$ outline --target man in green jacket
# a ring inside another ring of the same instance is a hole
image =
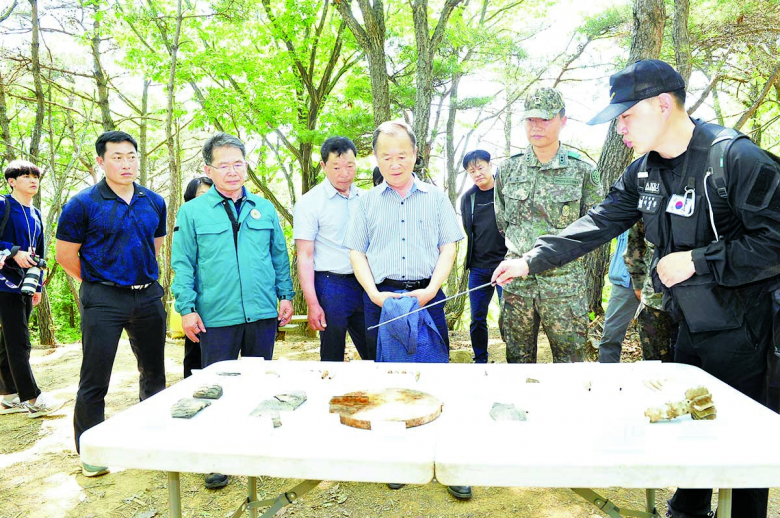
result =
[[[247,191],[244,186],[247,169],[244,145],[238,138],[219,132],[207,140],[203,149],[206,173],[215,183],[207,193],[183,205],[177,215],[177,225],[174,231],[171,262],[175,275],[172,288],[176,301],[176,309],[182,316],[183,330],[190,339],[201,344],[203,367],[224,360],[236,359],[239,355],[272,358],[277,325],[288,324],[293,313],[291,300],[294,296],[287,247],[275,208],[269,201]]]

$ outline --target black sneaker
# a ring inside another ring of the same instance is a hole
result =
[[[391,483],[387,483],[387,487],[392,490],[397,490],[402,488],[406,485],[405,484]]]
[[[211,473],[205,477],[205,487],[208,489],[219,489],[224,487],[228,484],[229,480],[228,475],[221,474],[217,473]]]

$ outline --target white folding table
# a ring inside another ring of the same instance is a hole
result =
[[[263,516],[270,516],[322,480],[424,484],[435,478],[444,485],[570,487],[611,516],[655,516],[654,489],[647,490],[648,503],[646,511],[622,510],[586,487],[655,488],[659,487],[720,488],[719,517],[730,517],[731,488],[780,486],[780,449],[770,447],[780,428],[780,417],[699,369],[690,366],[644,362],[629,364],[540,364],[536,365],[398,364],[363,362],[336,363],[276,361],[250,358],[214,364],[145,401],[126,410],[81,435],[81,460],[90,464],[165,471],[169,474],[170,516],[181,517],[179,472],[218,473],[249,476],[248,497],[235,516],[246,510],[251,518],[257,517],[258,508],[270,506]],[[397,423],[364,430],[342,426],[337,415],[327,412],[330,397],[358,390],[379,390],[393,387],[421,390],[443,401],[442,415],[430,424],[408,429]],[[643,414],[645,408],[684,398],[685,389],[704,384],[712,393],[719,414],[715,421],[693,421],[687,416],[668,422],[650,424]],[[222,384],[225,395],[191,419],[171,418],[170,407],[200,386],[214,383]],[[250,417],[250,413],[262,400],[293,390],[306,392],[308,400],[295,411],[281,413],[282,427],[274,428],[269,417]],[[256,479],[259,475],[307,480],[272,501],[257,502]],[[527,412],[527,421],[495,421],[489,416],[493,403],[511,403]],[[486,437],[479,449],[463,447],[463,437]],[[666,379],[662,392],[649,389],[642,381]]]

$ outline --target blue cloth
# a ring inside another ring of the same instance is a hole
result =
[[[349,199],[345,197],[334,188],[326,177],[321,183],[310,190],[297,201],[294,208],[293,239],[314,242],[313,262],[315,272],[331,272],[341,274],[353,274],[349,256],[349,250],[342,245],[347,227],[353,214],[359,210],[359,197],[362,191],[353,184],[350,187]]]
[[[368,329],[376,325],[380,322],[382,308],[372,302],[364,290],[363,294],[364,310],[364,314],[366,329],[366,344],[368,359],[372,360],[376,360],[378,333],[378,328]],[[449,338],[447,324],[444,309],[444,304],[431,305],[445,298],[443,290],[439,289],[437,293],[427,306],[427,312],[433,320],[441,336],[449,349]],[[396,292],[397,288],[383,283],[376,286],[380,292]]]
[[[343,244],[346,248],[365,253],[376,285],[387,279],[402,281],[413,281],[431,278],[440,254],[440,246],[461,240],[464,236],[453,207],[445,192],[415,178],[412,188],[403,198],[385,182],[359,196],[359,209],[350,220]]]
[[[440,334],[435,323],[426,309],[384,325],[379,328],[376,361],[383,362],[444,363],[449,362],[448,346]],[[420,308],[416,297],[402,297],[385,299],[380,318],[380,323],[382,323]]]
[[[23,206],[10,195],[0,198],[0,219],[5,209],[6,202],[10,205],[10,212],[8,221],[0,239],[0,250],[10,250],[17,245],[20,250],[27,251],[32,247],[37,256],[44,257],[46,251],[43,232],[41,212],[36,208]],[[13,258],[6,258],[5,264],[0,272],[0,291],[16,293],[20,293],[22,280],[27,270],[18,267]],[[42,286],[43,274],[41,274],[37,291],[41,292]]]
[[[154,239],[166,235],[166,209],[164,200],[159,194],[134,183],[134,193],[129,205],[115,194],[103,179],[96,185],[85,189],[69,200],[63,209],[59,220],[56,238],[63,241],[82,244],[79,250],[82,280],[89,282],[111,282],[124,286],[152,283],[158,279],[159,273],[155,250]]]
[[[631,283],[631,278],[624,261],[623,256],[627,246],[628,231],[626,231],[617,237],[617,244],[615,252],[612,257],[610,264],[608,275],[610,282],[614,285],[618,285],[627,288],[632,288]]]

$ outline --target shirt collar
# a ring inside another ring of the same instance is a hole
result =
[[[213,184],[212,187],[202,196],[207,196],[212,205],[215,206],[223,203],[224,199],[233,202],[232,198],[228,198],[218,191]],[[247,199],[247,191],[245,186],[242,186],[242,197],[238,199],[241,203]]]
[[[407,194],[407,196],[411,195],[416,189],[424,193],[428,193],[430,188],[433,186],[419,179],[416,174],[412,173],[413,181],[412,186]],[[387,192],[389,190],[393,191],[393,189],[388,185],[386,181],[384,181],[377,186],[373,188],[377,190],[381,193]]]
[[[529,145],[526,149],[525,156],[525,161],[527,165],[534,167],[543,167],[547,169],[563,168],[568,167],[569,163],[568,150],[562,143],[559,143],[559,148],[556,154],[549,162],[542,164],[538,159],[533,150],[533,146]]]
[[[324,187],[326,194],[328,198],[332,198],[337,195],[344,197],[331,183],[326,176],[322,183]],[[350,186],[349,199],[359,195],[360,191],[353,182]]]
[[[118,199],[117,194],[109,187],[105,178],[105,176],[97,185],[98,190],[104,199]],[[133,197],[137,196],[145,196],[145,193],[139,189],[137,184],[133,182],[134,191],[133,193]]]

